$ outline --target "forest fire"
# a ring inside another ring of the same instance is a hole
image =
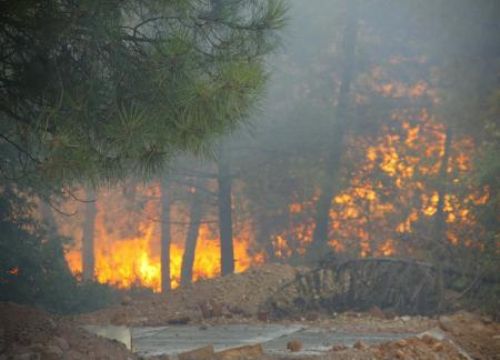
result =
[[[451,130],[430,113],[429,104],[438,103],[439,98],[429,84],[420,80],[413,83],[391,82],[383,67],[376,67],[365,85],[372,93],[387,99],[406,99],[407,107],[395,107],[381,124],[377,133],[352,135],[347,139],[343,162],[353,164],[343,176],[350,180],[341,187],[330,202],[328,243],[334,252],[363,257],[376,256],[417,256],[418,250],[425,243],[437,242],[436,225],[444,228],[442,235],[449,244],[482,248],[471,230],[476,224],[473,207],[487,203],[488,189],[471,189],[466,180],[473,166],[474,143],[472,139],[457,135],[452,138]],[[161,212],[161,185],[155,184],[148,186],[132,186],[102,192],[98,195],[94,234],[95,277],[99,282],[111,284],[120,288],[145,287],[161,291]],[[282,260],[305,255],[313,241],[316,206],[321,193],[317,187],[309,197],[293,193],[284,215],[288,223],[272,231],[269,240],[257,238],[259,224],[247,219],[239,220],[234,229],[235,270],[239,272],[273,258]],[[219,276],[221,250],[217,222],[200,221],[192,270],[192,281]],[[184,200],[172,205],[170,212],[172,218],[170,250],[170,278],[172,288],[180,286],[187,230],[192,214]],[[66,258],[73,273],[78,274],[82,272],[81,244],[77,243],[67,251]],[[241,183],[236,183],[234,190],[241,203],[247,203]],[[82,219],[80,224],[65,233],[81,240]],[[196,188],[190,182],[183,191],[192,197],[196,197]],[[217,185],[206,182],[208,192],[217,193]],[[212,210],[205,209],[211,219],[217,217]],[[265,247],[264,241],[270,241],[270,249]],[[240,210],[246,206],[239,204]]]
[[[119,188],[100,193],[96,204],[97,210],[94,234],[95,277],[97,281],[121,288],[142,287],[150,288],[157,292],[161,290],[161,252],[160,247],[161,223],[154,220],[159,217],[161,207],[157,199],[161,191],[157,185],[147,187],[137,187],[135,196],[142,196],[147,198],[143,211],[131,210],[130,200]],[[193,269],[193,281],[220,275],[220,247],[217,230],[210,224],[201,224],[197,241]],[[257,252],[250,254],[252,237],[248,229],[244,227],[234,238],[235,272],[241,272],[249,267],[263,262],[263,255]],[[174,289],[180,285],[182,261],[183,261],[185,229],[177,229],[172,234],[172,242],[170,248],[170,263],[171,285]],[[78,241],[66,250],[66,259],[72,272],[77,275],[82,274],[82,243]],[[80,218],[71,229],[66,229],[78,239]],[[181,215],[184,211],[176,208],[172,212]]]
[[[1,2],[0,51],[0,351],[0,359],[148,359],[208,357],[220,359],[377,358],[421,359],[491,358],[500,352],[500,291],[500,0],[468,1],[259,0],[105,1],[38,0]]]
[[[407,110],[396,109],[377,136],[356,136],[349,139],[344,162],[356,156],[364,160],[351,170],[350,182],[333,197],[330,212],[330,226],[328,243],[335,252],[344,252],[363,257],[405,255],[413,254],[422,240],[433,236],[432,231],[438,211],[444,214],[445,233],[449,243],[456,245],[474,246],[475,240],[471,238],[469,229],[476,223],[471,207],[487,203],[488,191],[464,189],[464,179],[472,166],[471,161],[474,145],[471,139],[455,137],[448,149],[446,144],[447,128],[430,115],[426,107],[417,106]],[[95,277],[98,281],[121,288],[146,287],[157,291],[161,291],[161,224],[160,185],[154,184],[149,186],[134,186],[100,192],[97,201],[94,235]],[[312,242],[315,225],[314,215],[319,195],[317,190],[310,199],[296,199],[288,205],[289,226],[272,237],[272,255],[260,251],[262,239],[256,239],[254,226],[249,220],[241,222],[234,234],[235,270],[241,272],[253,265],[262,263],[271,256],[283,260],[291,257],[304,255]],[[220,244],[217,224],[200,222],[193,266],[193,281],[220,275]],[[184,204],[173,204],[171,213],[180,226],[173,222],[170,250],[170,265],[171,287],[178,287],[181,282],[181,271],[185,248],[186,228],[191,215]],[[405,87],[402,83],[374,85],[374,90],[386,97],[407,97],[415,101],[432,93],[427,83],[421,82]],[[79,275],[82,271],[81,241],[67,250],[66,259],[73,273]],[[81,240],[82,220],[65,233]],[[448,183],[446,192],[441,191],[435,179],[444,171]],[[188,185],[187,193],[193,196],[196,191]],[[139,212],[135,207],[137,203],[142,204]]]
[[[333,198],[330,210],[329,244],[335,252],[349,252],[360,257],[377,256],[410,255],[422,239],[437,236],[432,234],[438,212],[444,212],[444,225],[448,242],[454,245],[474,246],[475,242],[470,231],[477,224],[471,207],[487,203],[488,189],[474,189],[465,184],[472,167],[471,157],[474,153],[474,142],[469,137],[457,136],[447,146],[447,137],[451,136],[446,126],[429,113],[428,103],[439,103],[439,98],[426,82],[418,81],[414,84],[404,84],[400,82],[389,82],[384,79],[384,70],[377,66],[368,82],[374,92],[388,98],[407,98],[410,104],[407,109],[398,108],[392,111],[390,118],[382,127],[378,136],[356,136],[349,139],[344,161],[359,164],[350,170],[350,183]],[[289,249],[296,241],[300,244],[297,253],[301,254],[313,240],[316,195],[310,201],[290,204],[291,224],[289,229],[276,236],[276,245],[281,249]],[[280,250],[276,256],[287,257],[293,252]],[[443,197],[442,206],[439,198]],[[436,180],[444,175],[444,179]],[[439,184],[444,181],[446,185]]]

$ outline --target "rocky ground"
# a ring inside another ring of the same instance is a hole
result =
[[[258,323],[270,321],[268,314],[261,311],[261,306],[274,291],[295,278],[296,274],[304,270],[285,265],[270,264],[254,270],[217,279],[201,281],[190,287],[173,291],[167,295],[157,295],[134,299],[124,298],[121,305],[77,317],[67,318],[52,316],[35,309],[9,303],[0,303],[0,360],[57,359],[137,359],[123,345],[92,335],[81,328],[82,324],[147,326],[174,324],[198,324],[202,327],[214,324],[239,323]],[[353,333],[395,332],[416,334],[410,338],[371,346],[360,342],[349,348],[333,344],[330,351],[322,355],[313,357],[300,354],[300,341],[288,343],[288,355],[272,356],[264,354],[257,347],[216,354],[211,349],[178,358],[184,360],[288,359],[496,359],[500,359],[500,324],[484,316],[463,312],[432,318],[417,316],[397,316],[374,307],[365,313],[347,312],[340,314],[311,312],[279,321],[283,324],[299,324],[305,326],[323,327]]]
[[[0,303],[0,360],[48,360],[63,359],[67,360],[104,359],[130,360],[138,358],[128,351],[124,345],[95,336],[80,328],[79,324],[67,319],[50,315],[40,310],[11,303]]]

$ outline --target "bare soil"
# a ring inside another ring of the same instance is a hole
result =
[[[135,299],[124,298],[121,305],[79,316],[77,320],[90,324],[111,324],[116,325],[153,326],[158,325],[221,321],[236,322],[248,321],[258,316],[259,308],[267,299],[283,285],[295,279],[297,273],[304,270],[287,265],[275,264],[269,264],[238,274],[234,274],[224,277],[199,281],[192,285],[187,287],[176,289],[164,295],[155,295]]]
[[[253,323],[270,321],[267,314],[260,310],[268,297],[305,270],[277,264],[269,264],[240,274],[236,274],[222,278],[200,281],[189,287],[175,290],[165,295],[154,295],[135,299],[124,298],[121,305],[70,318],[53,316],[36,309],[9,303],[0,303],[0,360],[15,359],[137,359],[123,345],[97,337],[80,328],[82,324],[147,326],[192,323],[201,325],[215,323]],[[396,316],[374,307],[366,313],[346,312],[341,314],[312,312],[281,320],[281,323],[308,325],[352,333],[372,333],[377,332],[414,333],[415,337],[371,346],[361,343],[349,348],[332,345],[331,351],[317,357],[305,356],[290,352],[290,356],[279,356],[280,359],[433,359],[500,359],[500,324],[487,317],[466,312],[432,318],[420,316]]]
[[[127,360],[138,359],[135,355],[129,352],[124,345],[95,336],[80,328],[79,324],[70,320],[48,314],[38,309],[11,303],[0,303],[0,359],[4,360],[55,359],[76,360],[91,359],[100,360],[110,359]]]

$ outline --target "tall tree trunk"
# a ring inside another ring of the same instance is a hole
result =
[[[58,234],[58,229],[57,225],[52,209],[44,199],[40,199],[40,208],[39,208],[42,221],[47,227],[47,238],[48,244],[51,249],[51,253],[55,256],[56,260],[60,260],[64,261],[64,249]],[[69,268],[66,263],[65,268],[68,272],[70,272]]]
[[[224,145],[219,148],[218,171],[218,199],[219,221],[219,225],[221,249],[221,274],[222,276],[230,274],[234,272],[234,252],[232,226],[232,200],[231,196],[232,189],[230,169],[230,162],[228,150]]]
[[[332,198],[338,190],[339,173],[344,147],[345,136],[348,130],[348,116],[349,95],[354,72],[354,67],[356,58],[355,53],[357,40],[358,26],[358,0],[347,0],[348,16],[347,22],[343,37],[343,70],[336,113],[336,119],[332,131],[333,131],[330,143],[328,149],[328,156],[325,162],[325,176],[316,208],[316,212],[315,227],[313,235],[313,242],[311,250],[313,257],[319,256],[327,245],[329,224],[329,215]]]
[[[83,229],[82,253],[82,258],[83,280],[93,280],[94,278],[95,265],[94,250],[95,219],[97,214],[97,210],[95,201],[90,201],[86,203],[85,214],[85,221]],[[95,200],[95,194],[93,190],[87,190],[87,200]]]
[[[434,232],[436,244],[439,244],[439,248],[446,244],[446,221],[444,212],[445,198],[444,200],[447,190],[448,176],[447,171],[449,163],[452,140],[452,129],[448,126],[446,130],[445,137],[444,152],[440,167],[439,173],[438,200],[435,217],[435,232]]]
[[[202,214],[202,210],[200,192],[196,187],[192,197],[190,208],[190,219],[189,226],[186,237],[181,269],[181,286],[191,284],[193,276],[193,269],[195,257],[195,254],[201,221]]]
[[[258,221],[259,227],[257,231],[257,239],[264,242],[264,248],[267,255],[267,260],[270,262],[274,262],[278,260],[276,256],[275,251],[273,240],[270,229],[269,218],[258,216]]]
[[[447,248],[446,239],[446,226],[444,210],[445,201],[444,200],[447,190],[447,183],[448,179],[447,172],[449,162],[452,139],[452,132],[450,127],[448,126],[446,130],[443,158],[442,159],[439,172],[438,201],[436,209],[435,220],[432,254],[434,254],[434,262],[436,263],[438,274],[438,297],[439,299],[438,308],[441,309],[444,301],[444,268],[446,267],[445,260],[445,253]]]
[[[171,230],[170,227],[170,201],[168,192],[169,184],[168,179],[164,178],[161,181],[161,202],[162,206],[161,225],[161,290],[163,294],[172,289],[171,288],[170,259]]]

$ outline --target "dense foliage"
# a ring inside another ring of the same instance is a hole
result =
[[[48,224],[34,220],[30,215],[34,209],[34,204],[25,196],[20,195],[12,189],[6,187],[0,199],[0,232],[2,236],[0,243],[0,301],[14,301],[19,303],[32,304],[42,307],[50,311],[69,313],[90,311],[109,304],[116,299],[115,291],[107,286],[92,282],[80,283],[69,271],[62,252],[62,243],[68,240],[59,237]]]
[[[56,183],[84,180],[112,179],[133,172],[143,175],[152,173],[179,152],[186,151],[198,153],[206,147],[207,140],[232,128],[241,121],[261,91],[265,76],[262,59],[276,43],[276,30],[282,25],[284,10],[283,2],[274,0],[252,1],[94,1],[48,1],[3,1],[0,5],[1,20],[0,35],[0,93],[1,175],[5,177],[35,181],[37,177]]]
[[[84,183],[93,186],[104,182],[111,183],[128,175],[138,176],[144,179],[156,173],[180,153],[210,154],[210,146],[216,139],[242,123],[262,92],[266,76],[263,59],[278,43],[277,30],[283,26],[285,7],[281,0],[184,0],[40,1],[0,1],[0,195],[1,209],[0,299],[36,303],[51,310],[68,311],[83,310],[95,305],[77,303],[95,298],[109,297],[105,288],[92,283],[77,283],[68,270],[63,256],[62,241],[55,233],[49,233],[32,215],[37,212],[36,206],[20,202],[39,199],[53,206],[53,199],[61,195],[61,189]],[[63,194],[74,196],[70,189]]]

